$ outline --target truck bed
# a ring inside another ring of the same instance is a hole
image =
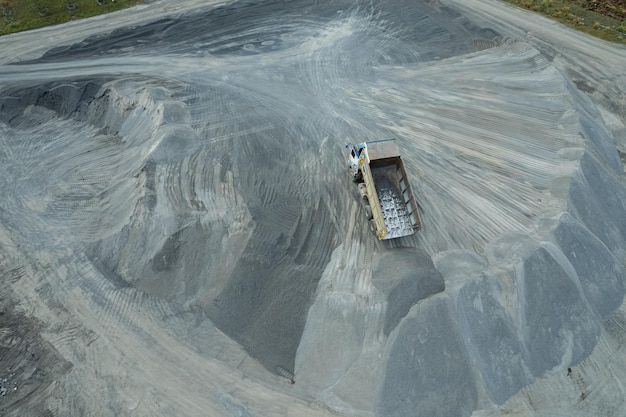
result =
[[[414,226],[406,206],[403,201],[401,187],[399,180],[399,171],[397,166],[394,164],[375,168],[371,170],[379,201],[382,210],[382,214],[387,231],[386,239],[390,239],[410,235],[414,233]]]

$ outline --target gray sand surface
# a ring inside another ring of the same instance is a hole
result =
[[[161,0],[118,13],[0,38],[0,415],[13,416],[526,416],[626,416],[626,317],[625,294],[626,194],[623,161],[626,150],[626,48],[600,41],[495,0],[218,2]],[[345,165],[344,143],[387,137],[397,138],[425,228],[414,236],[381,242],[372,235]]]

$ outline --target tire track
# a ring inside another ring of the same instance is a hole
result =
[[[403,90],[393,90],[393,95],[380,93],[389,89],[373,89],[373,98],[380,108],[390,108],[397,96],[409,98],[413,95],[421,98],[414,110],[404,107],[399,115],[405,125],[415,126],[417,134],[405,135],[403,129],[390,125],[391,129],[399,131],[405,149],[411,149],[404,158],[408,169],[413,172],[419,168],[419,177],[425,184],[418,197],[427,217],[424,223],[433,225],[438,234],[453,230],[449,237],[440,236],[436,248],[482,247],[486,241],[508,230],[518,230],[526,233],[545,212],[559,206],[548,191],[552,182],[556,177],[571,175],[575,167],[574,163],[559,162],[558,150],[579,140],[559,128],[564,113],[572,110],[573,103],[567,90],[563,87],[562,78],[537,51],[527,47],[513,45],[517,54],[510,54],[509,49],[496,48],[509,55],[509,61],[500,59],[498,65],[512,65],[515,80],[539,73],[539,80],[544,80],[549,93],[531,98],[515,87],[514,83],[507,83],[509,92],[501,92],[501,97],[485,95],[484,91],[506,91],[504,87],[498,90],[488,86],[491,81],[503,86],[506,75],[489,73],[488,64],[499,54],[476,54],[463,62],[462,71],[467,71],[466,75],[459,73],[456,60],[452,58],[437,67],[435,73],[432,68],[416,68],[415,72],[420,79],[428,78],[428,84],[416,84]],[[458,93],[451,102],[443,89],[450,91],[451,79],[459,80]],[[429,216],[444,209],[445,222]],[[444,70],[448,65],[454,69],[454,78]],[[407,72],[396,71],[399,78],[409,77]],[[502,117],[503,107],[512,117]],[[442,135],[440,126],[445,123],[447,131]],[[495,107],[505,96],[507,101]],[[438,80],[447,87],[437,87]],[[438,154],[436,161],[428,156]],[[442,171],[450,174],[442,178]],[[481,176],[482,181],[472,181]],[[442,188],[434,184],[446,184]]]
[[[385,304],[371,284],[371,259],[399,245],[423,246],[432,254],[454,248],[481,252],[486,243],[504,233],[534,234],[542,221],[564,211],[565,191],[553,196],[554,180],[566,181],[577,168],[575,150],[585,147],[599,117],[576,91],[557,48],[546,52],[511,39],[501,42],[490,21],[485,29],[455,13],[446,4],[408,2],[358,4],[296,2],[235,3],[181,14],[178,3],[162,20],[139,24],[50,52],[41,61],[0,68],[4,83],[17,92],[25,85],[40,85],[17,108],[11,91],[2,88],[0,123],[0,217],[4,228],[11,231],[0,235],[1,248],[16,246],[17,236],[34,264],[16,272],[12,285],[42,324],[46,336],[65,361],[83,365],[36,392],[55,392],[42,400],[51,413],[108,415],[319,414],[310,404],[291,409],[291,399],[309,395],[306,376],[293,388],[278,383],[233,342],[205,321],[199,310],[208,311],[231,290],[233,303],[225,302],[220,313],[236,316],[250,310],[250,316],[232,321],[243,325],[235,329],[222,328],[265,361],[267,371],[281,373],[277,365],[288,372],[318,279],[323,308],[309,318],[323,328],[324,309],[337,313],[338,320],[328,322],[349,332],[356,342],[325,389],[323,403],[346,406],[350,413],[368,413],[375,407],[376,382],[351,384],[373,360],[383,369],[386,361],[380,329]],[[381,245],[371,237],[357,202],[340,172],[342,142],[396,136],[423,209],[425,229],[418,237]],[[609,381],[607,386],[592,383],[603,367],[592,362],[575,367],[571,391],[585,391],[583,404],[596,404],[605,393],[619,393]],[[95,91],[85,87],[79,99],[72,80],[82,79],[99,84]],[[607,322],[607,331],[620,341],[621,323]],[[550,398],[541,398],[530,406],[550,411]],[[272,362],[257,352],[274,352],[289,344]],[[17,42],[7,38],[5,51],[18,51]],[[249,381],[253,377],[272,387],[268,390]],[[280,397],[274,385],[293,390]],[[557,396],[560,392],[546,383],[546,393]],[[329,332],[313,333],[327,343]],[[6,261],[12,267],[30,262]],[[250,303],[235,304],[250,294]],[[16,347],[20,342],[1,332]]]

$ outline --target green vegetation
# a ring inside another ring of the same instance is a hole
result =
[[[507,2],[529,10],[535,11],[560,22],[604,40],[626,44],[626,0],[604,0],[600,1],[584,0],[506,0]]]
[[[118,10],[143,3],[143,0],[0,0],[0,35],[22,31],[67,22],[71,20],[93,16]]]

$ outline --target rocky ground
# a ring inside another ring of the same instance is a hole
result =
[[[620,151],[626,149],[624,105],[626,50],[496,1],[360,2],[215,3],[189,2],[156,2],[116,14],[0,38],[0,186],[3,198],[0,202],[0,407],[4,415],[299,415],[405,416],[410,415],[624,415],[624,326],[626,191]],[[424,229],[412,237],[379,243],[370,233],[342,154],[345,141],[396,137],[421,209]]]

